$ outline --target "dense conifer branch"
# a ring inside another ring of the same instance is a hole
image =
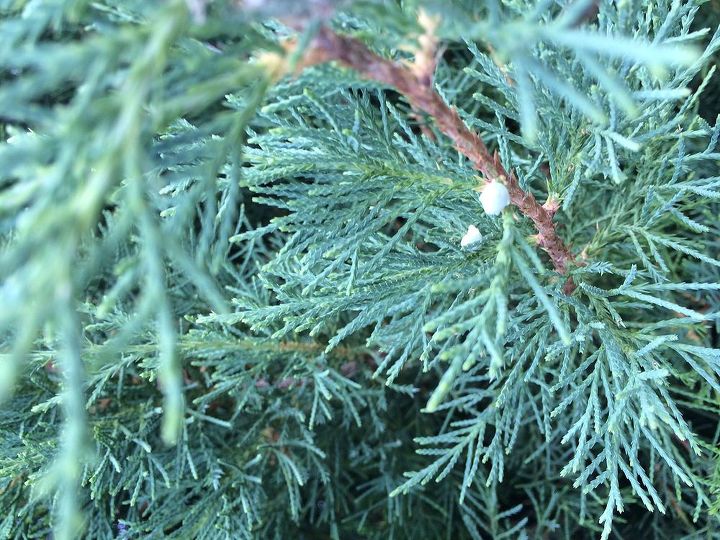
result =
[[[323,26],[318,32],[303,61],[304,66],[331,61],[337,61],[357,71],[368,78],[393,87],[406,97],[413,108],[430,116],[442,132],[452,140],[456,149],[468,158],[488,182],[494,180],[500,181],[507,187],[511,202],[533,222],[538,232],[537,243],[550,257],[556,270],[562,274],[566,273],[569,263],[575,258],[557,233],[552,217],[552,208],[546,208],[539,204],[533,194],[522,190],[515,175],[503,167],[497,156],[492,154],[477,133],[468,128],[454,108],[448,105],[433,87],[432,72],[425,66],[418,69],[382,58],[357,39],[340,35]]]
[[[720,356],[716,328],[720,312],[720,205],[718,93],[713,73],[720,48],[720,28],[702,0],[652,2],[522,1],[248,0],[130,2],[119,0],[0,0],[0,278],[0,537],[217,539],[268,540],[282,537],[374,540],[428,538],[635,538],[641,529],[659,540],[717,536],[720,484]],[[289,30],[305,39],[282,55],[268,52]],[[537,200],[522,190],[543,173],[549,182]],[[547,250],[563,276],[544,271],[538,248]],[[306,69],[298,78],[280,76],[323,61],[346,69]],[[510,200],[536,223],[518,224]],[[552,222],[561,201],[563,211],[559,241]],[[322,23],[360,38],[361,43],[320,28]],[[422,29],[411,52],[403,48],[416,28]],[[451,52],[439,64],[440,37]]]

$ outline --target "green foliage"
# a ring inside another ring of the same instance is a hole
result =
[[[390,58],[408,60],[417,40],[419,7],[441,17],[438,33],[445,48],[435,74],[436,88],[539,201],[558,201],[557,232],[580,258],[566,277],[555,272],[538,246],[532,222],[511,205],[498,218],[484,215],[475,190],[482,179],[428,118],[420,117],[397,92],[335,65],[321,65],[273,82],[259,60],[261,51],[274,51],[308,13],[299,3],[169,2],[55,0],[0,0],[0,219],[0,276],[0,538],[444,538],[717,537],[720,484],[719,440],[720,186],[720,126],[700,117],[720,41],[720,30],[694,25],[700,1],[500,2],[318,2],[337,8],[330,23]],[[482,243],[462,250],[459,240],[471,224],[482,231]],[[306,45],[316,26],[310,21],[298,37]]]

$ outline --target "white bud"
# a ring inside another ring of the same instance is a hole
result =
[[[463,249],[469,248],[482,242],[482,235],[478,229],[474,225],[470,225],[466,233],[462,238],[460,244]]]
[[[492,181],[484,187],[480,196],[480,201],[486,214],[494,216],[500,214],[505,207],[509,204],[509,194],[507,189],[503,184],[496,181]]]

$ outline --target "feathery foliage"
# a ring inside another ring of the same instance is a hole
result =
[[[454,538],[716,537],[720,487],[720,347],[717,342],[720,307],[720,125],[707,111],[720,38],[717,25],[707,29],[701,1],[371,1],[335,2],[0,0],[0,276],[0,538]],[[422,112],[399,90],[338,63],[304,63],[323,24],[403,67],[432,62],[434,88],[549,214],[573,256],[565,274],[549,260],[534,221],[515,200],[497,218],[483,213],[478,194],[485,181],[436,119]],[[459,241],[470,224],[481,230],[483,240],[463,249]],[[441,45],[423,57],[430,36]]]

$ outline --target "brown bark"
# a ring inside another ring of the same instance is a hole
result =
[[[553,218],[556,207],[552,204],[541,206],[532,193],[523,190],[514,174],[503,167],[496,155],[492,155],[478,134],[467,127],[455,109],[447,104],[433,88],[432,76],[426,69],[414,70],[406,65],[380,57],[358,40],[338,34],[323,26],[319,31],[301,64],[309,65],[331,61],[337,61],[357,71],[365,77],[392,87],[404,95],[414,110],[423,112],[433,119],[439,130],[451,139],[456,149],[470,160],[486,181],[496,180],[503,183],[508,190],[511,203],[533,222],[538,232],[536,239],[538,244],[549,256],[556,270],[564,275],[575,258],[557,233]]]

